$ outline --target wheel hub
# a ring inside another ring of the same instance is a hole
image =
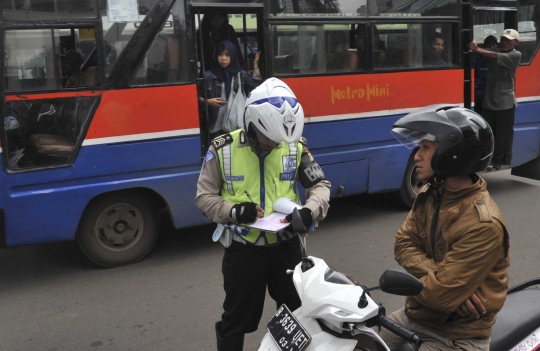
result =
[[[94,228],[94,233],[97,241],[102,247],[110,251],[119,252],[128,250],[136,244],[139,240],[143,231],[144,227],[143,217],[137,208],[129,204],[123,203],[117,203],[106,208],[97,216]]]

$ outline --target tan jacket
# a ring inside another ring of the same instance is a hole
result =
[[[413,207],[406,220],[396,234],[395,255],[396,261],[409,272],[424,282],[424,290],[419,296],[406,298],[406,312],[408,316],[432,328],[449,339],[485,338],[490,336],[497,312],[502,308],[507,294],[509,261],[508,257],[509,239],[502,214],[490,196],[486,188],[486,183],[482,178],[475,176],[477,180],[472,186],[458,191],[443,189],[439,214],[436,225],[436,230],[432,234],[435,194],[427,191],[427,187],[419,194]],[[475,292],[486,306],[486,314],[478,319],[458,316],[454,311]],[[436,236],[433,242],[432,235]]]
[[[197,192],[195,200],[196,205],[209,217],[213,218],[214,222],[220,223],[229,222],[235,222],[229,215],[234,204],[223,199],[220,195],[222,187],[223,179],[221,174],[219,162],[215,146],[211,145],[208,151],[206,159],[204,162],[197,185]],[[320,221],[326,217],[329,206],[330,190],[331,186],[329,180],[323,179],[308,188],[307,184],[303,184],[308,199],[304,205],[312,211],[314,220]],[[302,153],[302,162],[308,162],[312,165],[315,161],[306,147]],[[245,142],[239,142],[237,147],[250,147],[246,137]],[[302,171],[302,163],[298,172]],[[306,159],[311,159],[311,161],[306,161]],[[272,188],[267,188],[268,192]]]

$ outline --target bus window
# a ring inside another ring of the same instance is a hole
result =
[[[4,126],[5,141],[2,146],[7,155],[7,168],[11,170],[23,170],[55,166],[67,165],[72,161],[77,149],[81,144],[83,131],[98,99],[94,96],[54,97],[54,93],[60,91],[78,90],[99,85],[99,74],[97,63],[94,28],[73,28],[51,29],[38,29],[8,30],[5,33],[5,71],[4,83],[6,94],[4,106],[4,115],[10,123]],[[47,96],[42,95],[35,98],[20,94],[21,92],[30,93],[37,91],[49,91]]]
[[[389,69],[393,70],[397,69],[416,68],[446,68],[456,66],[457,41],[453,40],[456,36],[453,32],[457,30],[457,26],[448,23],[442,24],[421,24],[403,23],[399,24],[393,23],[391,24],[378,24],[373,27],[373,45],[374,63],[375,69]]]
[[[531,63],[540,42],[540,0],[529,1],[531,0],[520,3],[518,15],[518,31],[520,35],[518,48],[515,48],[522,53],[521,64]]]
[[[95,56],[95,40],[93,28],[74,28],[72,29],[44,29],[10,30],[6,31],[5,68],[5,77],[4,82],[6,92],[22,91],[59,90],[66,88],[73,88],[99,85],[99,76],[97,68],[97,60]]]
[[[382,15],[399,16],[409,16],[416,13],[420,16],[459,16],[458,0],[447,0],[426,2],[421,0],[405,1],[369,0],[346,0],[324,1],[300,1],[271,1],[270,16],[285,16],[293,14],[312,15],[368,16],[378,16]]]
[[[139,10],[139,21],[135,22],[120,23],[109,21],[108,13],[107,11],[108,1],[104,0],[100,0],[100,5],[104,38],[104,49],[106,57],[105,60],[106,65],[105,70],[105,75],[109,76],[110,71],[114,63],[133,35],[140,24],[144,19],[149,10],[153,8],[158,1],[158,0],[138,0]],[[178,3],[184,3],[180,1],[177,1],[175,7],[179,6]]]
[[[272,39],[274,51],[273,70],[274,74],[306,74],[332,72],[346,72],[351,71],[350,58],[350,26],[346,24],[326,24],[322,25],[278,25],[272,26]]]
[[[190,80],[189,63],[189,55],[185,28],[180,28],[179,25],[185,22],[185,15],[182,1],[177,1],[171,10],[171,14],[161,30],[155,38],[153,43],[149,49],[134,76],[131,80],[130,85],[163,84],[186,82]]]
[[[35,30],[22,30],[6,31],[5,66],[5,70],[4,87],[6,91],[45,90],[51,90],[58,89],[59,85],[55,73],[55,49],[53,46],[53,37],[51,29],[39,29]]]
[[[77,148],[82,142],[81,138],[89,117],[94,110],[98,99],[94,97],[78,97],[74,98],[55,98],[40,100],[8,100],[4,105],[4,111],[5,121],[10,121],[4,125],[5,141],[2,146],[7,156],[7,168],[11,170],[21,170],[65,165],[71,162]]]
[[[96,17],[97,12],[95,0],[79,0],[75,1],[69,0],[3,0],[3,19],[9,21],[24,21],[47,20],[59,20],[67,18],[71,19],[76,18],[83,18]]]

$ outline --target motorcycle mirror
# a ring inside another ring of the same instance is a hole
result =
[[[396,295],[405,296],[414,296],[420,294],[423,288],[423,283],[411,274],[393,269],[390,269],[385,271],[382,275],[379,280],[379,286],[381,290],[387,293]]]

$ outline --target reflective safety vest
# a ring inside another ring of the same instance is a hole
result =
[[[273,212],[272,206],[275,200],[283,196],[299,203],[298,196],[295,191],[295,181],[298,168],[300,164],[302,145],[298,143],[287,144],[283,142],[279,148],[275,148],[265,156],[260,156],[253,152],[248,144],[239,146],[240,136],[246,137],[246,132],[240,129],[230,133],[233,141],[217,150],[223,182],[221,193],[222,198],[235,204],[251,201],[246,192],[252,197],[254,202],[260,205],[264,210],[264,214],[268,215]],[[239,236],[249,243],[256,243],[261,235],[265,238],[266,244],[271,245],[290,239],[292,236],[286,233],[273,233],[250,229],[247,234]]]

